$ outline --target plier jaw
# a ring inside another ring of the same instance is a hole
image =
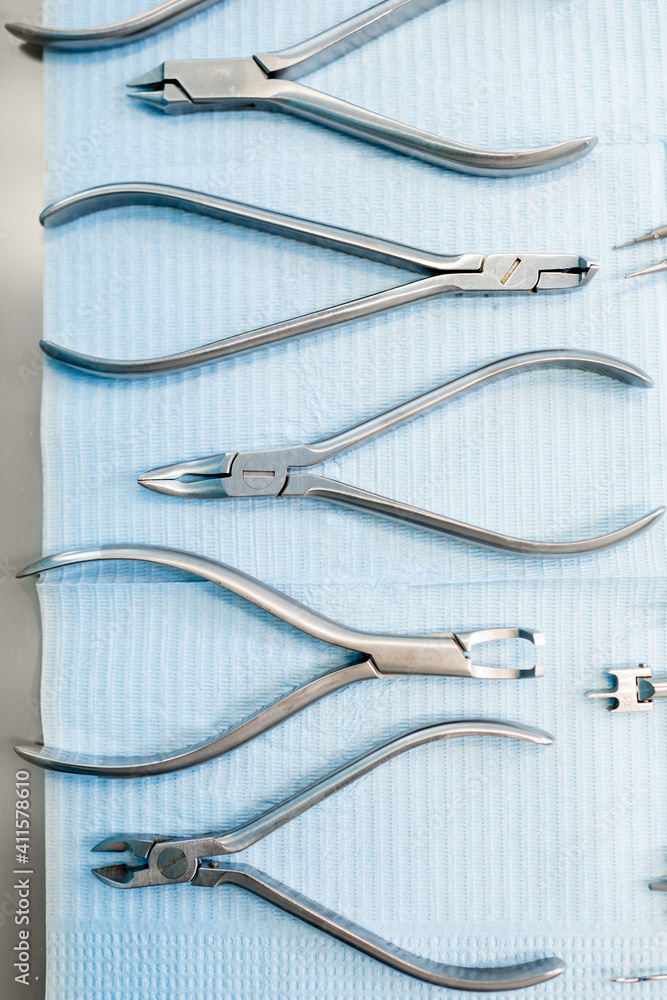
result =
[[[563,290],[583,287],[589,283],[599,270],[599,263],[590,261],[581,256],[562,254],[564,255],[554,255],[555,266],[553,269],[548,266],[540,268],[539,277],[536,289],[541,291],[552,290]]]
[[[474,646],[503,640],[520,639],[527,641],[537,647],[543,647],[546,643],[546,638],[543,633],[536,630],[519,627],[481,629],[466,633],[458,632],[453,636],[465,652],[466,659],[470,661],[470,654]],[[545,665],[539,662],[532,667],[505,667],[489,666],[470,663],[469,668],[469,675],[481,679],[530,679],[545,676]]]
[[[220,499],[239,495],[225,488],[227,483],[231,486],[232,469],[238,452],[216,454],[200,459],[171,464],[148,471],[138,477],[138,483],[151,491],[165,495],[191,498]]]
[[[195,876],[200,863],[198,857],[192,855],[187,849],[187,842],[165,837],[146,835],[131,836],[123,835],[122,839],[111,837],[100,842],[92,848],[92,852],[122,852],[131,851],[137,864],[120,863],[93,869],[93,874],[106,885],[121,889],[150,887],[191,881]]]
[[[266,75],[254,58],[194,60],[168,60],[126,84],[131,89],[129,96],[170,114],[186,113],[204,110],[234,110],[258,108],[262,106],[262,99],[268,100],[273,96],[276,86]]]
[[[188,498],[213,499],[267,497],[278,497],[286,486],[291,468],[308,466],[316,463],[322,459],[307,446],[299,446],[280,449],[240,453],[230,452],[178,463],[151,470],[137,477],[139,484],[157,493]]]
[[[599,263],[590,262],[587,258],[573,254],[491,254],[486,257],[483,272],[486,279],[495,279],[500,287],[490,290],[523,291],[555,291],[582,287],[590,282],[599,269]]]

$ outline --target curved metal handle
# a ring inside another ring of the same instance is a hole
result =
[[[405,283],[371,295],[233,336],[176,354],[148,359],[108,359],[87,355],[41,339],[40,347],[46,355],[59,362],[86,373],[102,377],[127,378],[162,374],[217,362],[226,358],[264,348],[272,344],[296,338],[425,299],[458,291],[456,285],[448,282],[446,277],[439,275]]]
[[[458,143],[394,120],[295,82],[286,81],[283,88],[276,88],[268,103],[285,112],[326,126],[354,137],[437,166],[476,176],[503,177],[539,173],[575,162],[591,151],[597,142],[596,136],[583,137],[536,149],[507,151],[487,150]]]
[[[288,800],[268,810],[256,819],[230,832],[212,836],[221,846],[220,854],[236,853],[249,847],[338,791],[390,760],[414,748],[433,742],[468,736],[492,736],[520,740],[540,745],[550,745],[554,738],[542,730],[524,725],[492,720],[464,720],[443,723],[412,731],[373,750],[321,780]],[[196,852],[200,858],[214,853],[205,848]]]
[[[17,754],[28,762],[48,770],[108,778],[138,778],[168,773],[192,767],[228,753],[264,733],[328,695],[357,682],[380,677],[370,659],[352,665],[334,670],[299,688],[266,709],[215,739],[168,754],[145,757],[105,757],[74,753],[67,753],[38,746],[18,746],[14,748]]]
[[[653,385],[652,379],[638,367],[602,353],[582,350],[550,349],[507,357],[463,375],[338,434],[307,446],[316,455],[312,464],[323,461],[397,425],[420,415],[434,407],[482,386],[508,377],[523,371],[550,368],[576,369],[595,372],[633,386],[648,388]]]
[[[243,227],[346,253],[422,274],[451,271],[476,271],[482,269],[484,254],[442,255],[343,228],[313,221],[180,187],[153,183],[133,182],[103,185],[87,189],[48,205],[40,215],[40,221],[45,228],[55,227],[96,212],[134,205],[168,207],[201,215]]]
[[[9,32],[26,43],[70,51],[83,51],[115,47],[131,42],[143,39],[215,4],[219,0],[168,0],[158,6],[139,15],[106,25],[80,29],[61,29],[36,26],[25,23],[10,23],[5,26]]]
[[[287,66],[300,66],[300,73],[308,73],[342,56],[347,52],[412,18],[444,0],[384,0],[386,1],[300,44],[278,53],[272,53],[264,57],[276,67],[275,75],[287,75]],[[219,0],[167,0],[157,7],[135,16],[103,26],[80,29],[55,29],[21,23],[6,24],[8,31],[25,42],[41,46],[76,51],[114,47],[145,38],[215,4]],[[279,66],[286,68],[284,74]]]
[[[125,546],[107,545],[99,548],[68,552],[44,558],[23,569],[17,574],[19,578],[44,572],[64,566],[93,561],[126,560],[154,563],[171,567],[203,578],[224,588],[290,625],[325,642],[361,653],[366,652],[362,647],[382,637],[347,627],[324,616],[251,576],[226,564],[194,554],[171,549],[142,545]]]
[[[442,515],[416,508],[401,502],[380,496],[353,486],[311,474],[289,475],[287,486],[280,496],[287,497],[310,497],[362,509],[369,512],[440,532],[470,542],[524,555],[556,557],[599,551],[621,543],[646,530],[665,513],[664,505],[655,509],[629,525],[607,534],[584,540],[569,542],[543,542],[518,538],[467,524]]]
[[[416,955],[386,940],[248,865],[224,861],[224,867],[200,867],[192,885],[213,888],[228,884],[240,886],[305,922],[400,972],[431,984],[454,989],[484,992],[519,989],[550,980],[561,974],[566,966],[562,960],[555,958],[544,959],[510,966],[493,968],[473,968],[449,965]]]
[[[316,71],[372,40],[446,1],[442,0],[385,0],[302,42],[280,51],[256,55],[255,59],[271,78],[292,79]]]

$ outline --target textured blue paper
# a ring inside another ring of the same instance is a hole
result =
[[[500,717],[542,726],[558,737],[551,749],[480,739],[426,747],[393,762],[253,847],[247,860],[318,901],[407,947],[450,962],[495,965],[557,953],[569,963],[567,974],[529,995],[577,1000],[620,995],[610,975],[662,969],[667,942],[665,902],[646,885],[667,870],[664,773],[665,713],[613,718],[583,693],[606,682],[604,670],[646,660],[662,671],[666,637],[665,526],[607,553],[557,561],[523,560],[315,501],[185,502],[139,489],[135,476],[155,466],[208,453],[314,441],[498,357],[536,348],[568,346],[607,351],[643,366],[658,382],[648,393],[584,373],[544,372],[518,376],[454,402],[326,464],[327,474],[479,525],[528,537],[564,539],[603,533],[634,518],[666,499],[663,324],[667,297],[662,278],[622,281],[624,273],[660,258],[661,244],[617,253],[610,246],[667,220],[665,181],[665,7],[656,0],[452,0],[310,77],[313,86],[451,138],[487,147],[520,148],[595,132],[601,145],[579,165],[534,177],[498,181],[455,175],[284,116],[250,113],[169,117],[129,104],[123,84],[166,58],[250,54],[298,41],[359,10],[359,1],[228,0],[170,30],[121,50],[46,56],[47,201],[102,182],[144,180],[182,185],[444,252],[567,251],[601,259],[601,274],[581,294],[432,301],[192,372],[152,380],[102,381],[47,364],[44,383],[45,552],[113,542],[164,544],[228,561],[341,621],[369,629],[421,632],[518,622],[547,632],[547,675],[539,681],[484,683],[427,679],[358,685],[319,704],[246,748],[189,772],[129,783],[48,775],[48,999],[326,998],[436,997],[440,991],[395,973],[236,889],[114,892],[92,879],[90,846],[115,832],[197,833],[242,822],[381,741],[417,725],[458,717]],[[66,749],[132,754],[172,749],[213,735],[349,656],[302,636],[213,586],[149,566],[115,564],[64,570],[40,584],[44,629],[42,709],[46,742]],[[392,269],[166,209],[131,208],[95,215],[46,234],[45,338],[105,357],[145,357],[179,350],[389,286],[407,276]],[[54,24],[100,24],[140,11],[142,0],[57,4]],[[633,988],[658,996],[659,985]]]

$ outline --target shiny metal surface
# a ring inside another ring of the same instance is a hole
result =
[[[134,88],[131,96],[169,114],[180,114],[198,111],[248,110],[277,111],[314,121],[346,134],[430,163],[469,174],[497,177],[539,172],[574,162],[590,151],[597,142],[596,137],[588,136],[537,149],[514,151],[488,151],[454,142],[390,119],[295,82],[294,78],[315,70],[437,4],[440,0],[385,0],[373,7],[299,44],[278,52],[231,59],[170,60],[131,81],[128,86]]]
[[[334,436],[311,444],[265,451],[240,453],[229,452],[161,467],[142,474],[138,480],[141,485],[158,493],[192,499],[219,499],[265,497],[286,498],[290,497],[318,499],[355,507],[479,544],[528,555],[567,555],[600,550],[624,541],[646,529],[664,513],[664,507],[658,508],[636,521],[606,535],[573,542],[543,542],[521,539],[469,525],[374,494],[360,488],[312,474],[292,474],[291,469],[312,466],[445,402],[483,385],[526,370],[554,367],[591,370],[634,386],[650,387],[652,382],[646,374],[634,366],[597,352],[561,349],[532,352],[503,359],[464,375]]]
[[[259,896],[272,904],[397,970],[431,984],[461,990],[484,992],[520,989],[553,979],[567,968],[562,960],[554,958],[497,968],[475,968],[454,966],[424,958],[399,947],[326,908],[249,865],[225,861],[200,867],[192,884],[212,888],[230,884],[239,886]]]
[[[608,707],[609,712],[645,712],[653,710],[653,703],[655,699],[667,698],[667,676],[653,676],[651,667],[646,664],[640,664],[635,668],[612,670],[607,671],[615,681],[615,687],[609,690],[593,691],[587,692],[587,697],[594,699],[608,699],[615,703]]]
[[[144,13],[111,24],[79,29],[61,29],[45,27],[22,22],[12,22],[5,25],[9,32],[24,42],[34,45],[65,50],[81,51],[113,47],[140,40],[178,22],[211,6],[220,0],[166,0],[168,1]]]
[[[439,724],[413,731],[380,746],[249,822],[230,831],[207,834],[197,838],[123,834],[103,840],[92,849],[97,852],[132,852],[137,862],[131,866],[124,863],[93,869],[94,874],[106,885],[123,889],[170,885],[187,882],[197,886],[213,888],[226,884],[239,885],[339,939],[404,973],[437,985],[485,992],[526,987],[553,978],[564,970],[564,962],[554,958],[493,969],[466,968],[437,963],[405,951],[365,930],[249,866],[216,861],[202,862],[205,858],[224,857],[243,851],[304,812],[382,764],[415,747],[450,738],[485,735],[516,739],[542,745],[549,745],[553,739],[541,730],[521,725],[484,720],[464,721]]]
[[[426,277],[371,295],[165,357],[139,360],[115,360],[92,357],[46,341],[39,342],[43,351],[55,360],[91,374],[108,377],[126,377],[156,375],[213,362],[424,299],[445,294],[455,295],[546,292],[581,288],[589,282],[598,270],[598,265],[574,254],[479,254],[444,255],[417,249],[390,241],[177,187],[146,183],[110,184],[88,189],[48,206],[39,217],[45,227],[57,226],[98,211],[131,205],[154,205],[190,211],[231,223],[384,263]]]
[[[650,242],[657,239],[667,238],[667,226],[661,226],[644,235],[632,239],[627,242],[615,246],[614,249],[622,249],[646,242]]]
[[[15,22],[6,24],[7,30],[24,42],[39,46],[78,51],[114,47],[145,38],[211,6],[220,0],[168,0],[158,6],[138,15],[106,25],[77,29],[60,29]],[[298,58],[302,73],[309,73],[372,39],[446,0],[399,0],[398,3],[379,5],[386,9],[373,18],[369,18],[365,12],[281,54],[275,54],[274,59],[277,63],[280,56],[290,55],[294,60]],[[360,31],[353,32],[354,21],[362,21]]]
[[[304,812],[384,763],[411,749],[429,743],[457,737],[488,735],[521,740],[541,745],[550,745],[554,740],[548,733],[532,727],[493,720],[462,720],[441,723],[411,731],[379,746],[262,814],[257,818],[230,831],[209,833],[196,837],[173,837],[151,834],[121,834],[104,839],[92,849],[96,852],[133,852],[138,864],[130,866],[124,863],[94,870],[96,875],[112,887],[127,888],[167,885],[192,881],[196,874],[200,859],[237,853],[250,847]],[[164,853],[167,847],[179,849],[178,865],[174,864],[175,852],[170,867],[166,867]]]
[[[637,276],[642,276],[660,273],[667,271],[667,259],[664,260],[634,272],[627,274],[626,278]]]
[[[663,974],[657,974],[633,977],[615,977],[610,980],[611,982],[622,983],[632,983],[667,980],[667,973]]]
[[[469,655],[473,647],[484,643],[520,638],[539,646],[544,645],[544,636],[536,631],[517,627],[484,629],[466,633],[440,633],[423,636],[394,636],[363,632],[340,625],[249,576],[221,563],[187,553],[145,546],[107,546],[100,549],[65,553],[41,560],[17,574],[23,577],[63,566],[89,561],[123,559],[153,562],[187,571],[211,581],[242,597],[276,617],[317,638],[367,656],[365,660],[332,671],[294,691],[268,708],[215,739],[166,754],[143,757],[101,757],[78,753],[66,753],[37,745],[15,747],[17,754],[31,763],[50,770],[115,778],[132,778],[167,773],[194,766],[231,751],[337,690],[363,680],[419,675],[469,677],[480,679],[514,679],[541,676],[545,668],[540,664],[528,669],[483,666],[473,663]]]

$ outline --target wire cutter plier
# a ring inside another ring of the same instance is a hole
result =
[[[548,745],[553,740],[546,732],[528,726],[485,720],[464,720],[442,723],[412,731],[378,747],[236,829],[196,837],[170,837],[151,834],[121,834],[103,840],[92,849],[97,852],[133,852],[133,866],[122,863],[94,869],[93,873],[106,885],[122,889],[164,886],[186,883],[200,887],[240,886],[293,915],[399,971],[432,984],[450,988],[483,992],[524,988],[552,979],[564,971],[565,964],[557,957],[497,968],[472,968],[448,965],[413,954],[377,936],[248,865],[230,862],[227,858],[248,848],[318,803],[385,762],[417,746],[456,737],[489,735]]]
[[[301,43],[281,51],[231,59],[170,60],[131,81],[133,96],[170,114],[199,111],[255,109],[284,112],[319,123],[353,136],[433,164],[471,174],[491,176],[507,176],[544,171],[577,160],[592,149],[597,140],[590,136],[536,149],[521,151],[487,151],[448,140],[393,120],[294,82],[295,78],[321,68],[357,47],[435,6],[443,0],[385,0],[367,10]],[[24,26],[11,24],[10,30],[27,40],[57,43],[57,38],[47,32],[37,36]],[[166,17],[176,21],[192,9],[193,4],[180,4],[180,10],[164,11]],[[150,24],[150,13],[146,29],[155,29],[155,20]]]
[[[541,676],[545,672],[542,663],[530,668],[495,667],[475,664],[470,655],[474,646],[506,639],[524,639],[539,647],[546,641],[540,632],[523,628],[492,628],[417,636],[380,634],[351,628],[329,619],[252,577],[222,563],[190,553],[149,546],[105,546],[99,549],[69,552],[45,558],[21,571],[19,577],[34,575],[56,568],[90,561],[134,560],[170,566],[206,579],[240,596],[285,622],[320,640],[354,652],[364,659],[325,674],[292,692],[268,708],[212,740],[162,755],[143,757],[108,758],[35,746],[14,747],[20,757],[46,769],[111,778],[134,778],[166,773],[194,766],[232,751],[330,694],[360,681],[417,675],[485,679],[517,679]]]
[[[372,236],[177,187],[146,183],[124,183],[107,185],[85,190],[48,206],[39,217],[46,228],[55,227],[97,211],[136,204],[167,206],[212,217],[226,222],[377,261],[416,274],[417,278],[383,291],[165,357],[135,360],[96,358],[50,342],[40,341],[41,349],[53,359],[93,375],[108,377],[155,375],[206,364],[415,302],[443,295],[535,294],[583,288],[597,273],[598,265],[577,254],[504,253],[443,255]]]
[[[595,371],[631,385],[647,387],[652,384],[647,375],[634,366],[597,352],[561,349],[532,352],[503,359],[455,379],[330,438],[301,446],[241,453],[229,452],[165,466],[142,474],[138,480],[141,485],[158,493],[185,498],[215,499],[273,497],[278,498],[308,497],[355,507],[480,544],[528,555],[560,556],[600,550],[628,539],[649,526],[665,512],[663,505],[623,528],[599,537],[571,542],[542,542],[521,539],[456,521],[446,516],[422,510],[328,478],[292,470],[316,465],[400,423],[480,386],[523,370],[551,367],[581,368]]]

